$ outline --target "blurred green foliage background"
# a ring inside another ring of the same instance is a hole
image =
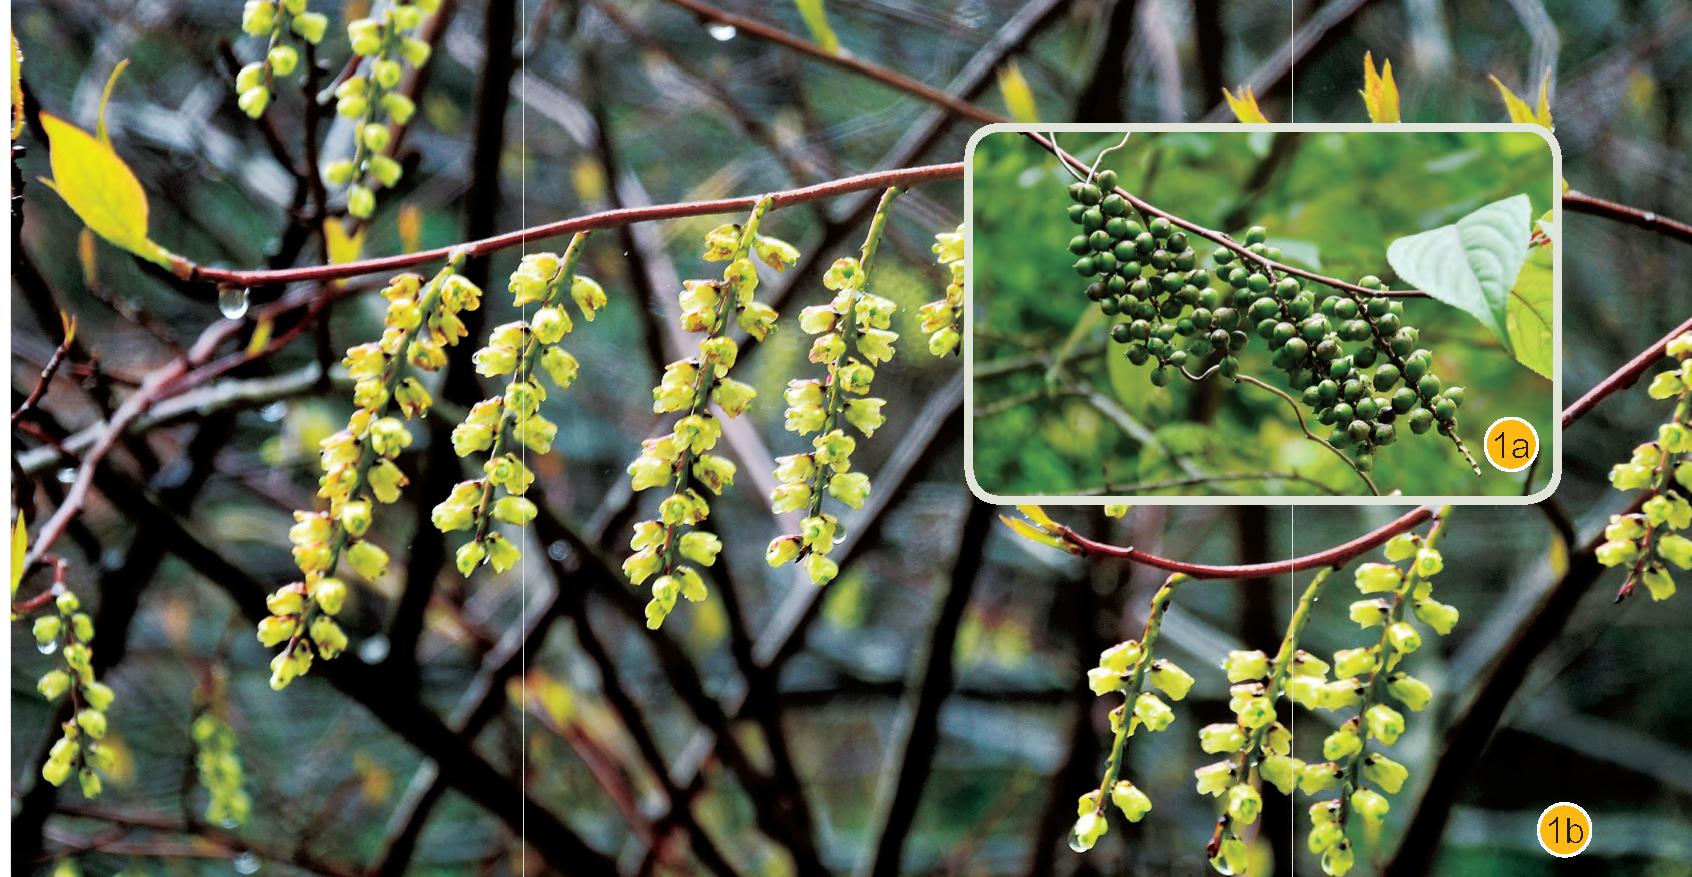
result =
[[[980,139],[973,156],[974,336],[974,473],[983,489],[1000,496],[1092,494],[1211,495],[1312,495],[1368,492],[1346,464],[1303,434],[1287,401],[1255,386],[1233,384],[1220,377],[1157,388],[1150,383],[1151,368],[1129,364],[1122,345],[1106,344],[1111,323],[1086,297],[1066,246],[1075,229],[1064,214],[1071,177],[1044,148],[1017,133],[994,133]],[[1263,225],[1290,263],[1351,282],[1372,273],[1401,289],[1384,255],[1390,241],[1453,222],[1481,206],[1522,192],[1529,196],[1535,217],[1550,209],[1555,189],[1549,145],[1535,133],[1286,132],[1137,133],[1098,166],[1118,171],[1122,188],[1195,223],[1240,237],[1248,225]],[[1376,453],[1373,476],[1382,491],[1429,496],[1505,495],[1532,492],[1545,484],[1556,410],[1551,382],[1520,364],[1484,326],[1460,310],[1430,299],[1406,299],[1404,324],[1421,328],[1420,345],[1435,352],[1434,372],[1448,385],[1467,388],[1458,431],[1479,460],[1484,431],[1498,416],[1515,415],[1532,422],[1542,439],[1542,466],[1531,491],[1520,474],[1503,474],[1484,464],[1477,479],[1449,440],[1433,432],[1418,436],[1401,427],[1398,442]],[[1246,326],[1251,342],[1240,356],[1241,371],[1291,392],[1283,372],[1271,365],[1267,344]],[[1059,143],[1087,163],[1121,140],[1120,134],[1060,133]],[[1299,406],[1311,430],[1325,437],[1332,431]],[[1193,238],[1203,267],[1216,245]],[[1189,480],[1219,474],[1233,477],[1193,485]],[[1075,382],[1091,387],[1104,399],[1073,390]],[[1123,428],[1124,416],[1141,430]]]

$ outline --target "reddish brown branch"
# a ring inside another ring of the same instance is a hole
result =
[[[1692,330],[1692,318],[1689,318],[1606,377],[1564,410],[1562,417],[1562,426],[1566,428],[1612,394],[1634,385],[1648,369],[1664,356],[1667,345],[1675,338]]]
[[[517,230],[463,244],[346,263],[271,270],[233,270],[202,266],[191,267],[188,279],[233,286],[250,287],[310,281],[323,281],[405,269],[444,259],[459,251],[473,257],[528,243],[589,230],[609,228],[635,223],[719,214],[744,213],[765,195],[751,195],[720,199],[653,205],[602,211]],[[768,194],[776,209],[859,191],[897,186],[901,188],[942,180],[962,178],[964,170],[962,161],[867,173]]]
[[[12,412],[11,419],[14,423],[35,406],[45,394],[54,377],[74,343],[76,322],[74,317],[65,318],[65,334],[61,343],[55,350],[41,371],[37,384],[25,400]]]
[[[908,93],[948,109],[961,116],[987,124],[1008,121],[1006,117],[980,108],[943,91],[899,73],[847,55],[829,52],[816,44],[755,19],[728,12],[696,0],[667,0],[673,5],[689,10],[704,20],[731,26],[741,33],[773,43]]]
[[[1572,190],[1563,193],[1563,206],[1573,212],[1605,218],[1631,225],[1688,243],[1692,243],[1692,224],[1656,213]]]

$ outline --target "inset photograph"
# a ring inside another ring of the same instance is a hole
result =
[[[974,137],[968,157],[969,410],[966,467],[973,488],[990,501],[1076,500],[1367,502],[1370,498],[1528,503],[1554,489],[1559,473],[1557,149],[1547,133],[1524,126],[1469,126],[1463,129],[1235,125],[1187,131],[1158,126],[1076,129],[991,126]]]

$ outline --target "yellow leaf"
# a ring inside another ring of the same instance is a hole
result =
[[[122,67],[121,63],[108,84],[95,136],[51,114],[41,113],[41,122],[48,136],[53,179],[43,181],[53,189],[91,230],[115,246],[168,268],[172,267],[172,255],[148,238],[149,207],[147,196],[135,174],[113,148],[107,135],[104,119],[105,103]]]
[[[85,285],[92,287],[98,282],[98,265],[94,233],[85,226],[79,233],[77,251],[78,259],[83,275]]]
[[[1370,120],[1376,123],[1396,123],[1401,121],[1399,95],[1393,78],[1390,60],[1383,61],[1381,69],[1377,74],[1371,52],[1365,52],[1365,87],[1361,93],[1364,99]]]
[[[1031,541],[1067,552],[1071,551],[1070,546],[1053,536],[1023,520],[1000,514],[1000,520],[1008,527],[1019,535]]]
[[[409,203],[402,206],[398,215],[398,232],[404,252],[409,253],[415,252],[421,248],[421,239],[423,219],[421,210],[414,205]]]
[[[1245,123],[1268,123],[1267,119],[1262,112],[1251,87],[1247,85],[1241,89],[1240,95],[1236,96],[1226,88],[1223,89],[1225,99],[1239,121]]]
[[[998,79],[1001,95],[1011,117],[1018,122],[1033,123],[1039,121],[1035,98],[1030,86],[1017,63],[1013,61],[1000,68]]]
[[[1131,508],[1129,504],[1108,504],[1103,507],[1103,512],[1106,517],[1118,519],[1125,517]]]
[[[1513,92],[1496,77],[1489,74],[1489,78],[1498,90],[1505,104],[1511,121],[1516,122],[1538,124],[1549,129],[1553,128],[1552,117],[1549,107],[1548,94],[1550,74],[1548,70],[1542,80],[1537,109],[1530,107],[1528,103]]]
[[[257,356],[269,345],[274,332],[274,320],[268,316],[260,318],[255,326],[245,350],[246,354],[250,356]]]
[[[12,547],[12,578],[11,593],[15,597],[23,576],[24,572],[28,546],[28,534],[25,517],[21,512],[17,516],[16,525],[13,532]]]
[[[825,6],[825,0],[795,0],[796,6],[814,41],[822,48],[831,54],[837,54],[840,49],[840,41],[828,22]]]
[[[1018,511],[1043,529],[1049,530],[1056,529],[1058,525],[1044,510],[1040,505],[1016,505]]]
[[[326,258],[330,264],[346,264],[357,260],[362,252],[365,236],[365,227],[359,223],[350,234],[339,219],[331,217],[324,221],[324,231]]]
[[[21,69],[23,57],[19,44],[14,33],[11,37],[12,56],[11,61],[11,92],[12,124],[11,139],[16,140],[25,128],[25,109],[21,78]]]

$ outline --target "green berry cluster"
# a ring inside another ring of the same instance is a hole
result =
[[[358,219],[368,218],[375,208],[374,188],[395,186],[403,173],[399,162],[387,154],[393,138],[392,126],[404,126],[415,112],[415,103],[399,91],[406,63],[415,69],[424,65],[432,52],[429,43],[413,35],[427,16],[438,11],[441,0],[416,0],[389,4],[380,15],[349,22],[347,31],[354,55],[371,59],[366,70],[345,80],[336,88],[337,114],[355,122],[353,157],[335,161],[325,167],[325,176],[332,185],[348,187],[347,212]]]
[[[1197,380],[1216,372],[1231,380],[1239,375],[1238,355],[1254,333],[1268,343],[1274,362],[1323,425],[1331,426],[1330,444],[1347,450],[1360,471],[1371,469],[1377,449],[1397,441],[1401,422],[1418,435],[1436,427],[1468,455],[1456,433],[1455,414],[1463,399],[1462,387],[1446,388],[1432,370],[1432,352],[1417,347],[1418,330],[1403,323],[1403,304],[1386,295],[1386,285],[1371,275],[1357,285],[1378,295],[1345,288],[1321,298],[1299,277],[1276,269],[1282,252],[1267,243],[1267,229],[1256,225],[1246,231],[1241,251],[1225,245],[1212,252],[1213,272],[1199,266],[1187,233],[1164,215],[1147,220],[1116,187],[1116,173],[1104,169],[1091,181],[1071,184],[1068,216],[1082,231],[1069,244],[1077,274],[1092,278],[1085,292],[1103,314],[1116,319],[1109,333],[1134,365],[1153,364],[1152,384],[1165,387],[1180,373]],[[1187,366],[1209,364],[1196,377]]]
[[[856,442],[846,431],[847,424],[868,439],[884,423],[884,399],[868,396],[877,366],[892,359],[897,335],[891,328],[896,305],[892,301],[867,291],[875,258],[898,188],[889,188],[882,197],[859,257],[840,257],[825,274],[824,286],[836,294],[828,304],[805,307],[799,319],[801,330],[815,337],[808,357],[828,370],[823,379],[793,379],[785,392],[787,430],[810,437],[811,451],[779,457],[774,475],[779,483],[770,494],[774,512],[804,511],[798,532],[775,537],[766,550],[766,560],[772,567],[801,562],[815,585],[828,584],[838,573],[838,564],[829,557],[841,528],[837,517],[822,510],[825,493],[851,508],[860,508],[870,493],[870,479],[866,473],[849,471]]]
[[[1161,215],[1146,221],[1123,195],[1115,190],[1116,172],[1104,169],[1091,181],[1070,185],[1069,219],[1083,231],[1069,242],[1075,272],[1091,279],[1085,293],[1106,316],[1122,318],[1110,329],[1113,340],[1126,345],[1126,357],[1136,365],[1154,363],[1151,379],[1156,386],[1167,386],[1187,363],[1215,356],[1220,371],[1230,378],[1239,372],[1234,354],[1248,344],[1241,313],[1213,287],[1211,272],[1198,266],[1198,256],[1185,233]]]
[[[695,603],[708,595],[697,566],[712,566],[723,545],[715,534],[699,529],[711,513],[708,501],[692,484],[696,481],[715,496],[730,488],[737,470],[733,461],[710,452],[722,437],[723,426],[711,408],[713,403],[728,418],[743,415],[756,396],[755,388],[727,376],[738,358],[739,346],[728,333],[731,323],[761,341],[773,329],[777,316],[773,308],[753,298],[760,281],[753,256],[777,270],[787,270],[800,254],[789,242],[759,234],[759,225],[774,201],[760,198],[744,225],[724,224],[707,233],[704,260],[728,263],[720,279],[686,280],[680,296],[683,329],[703,334],[695,356],[669,363],[653,393],[655,413],[681,413],[669,432],[643,441],[641,454],[627,467],[633,491],[667,488],[656,518],[636,523],[630,545],[634,552],[623,563],[624,574],[636,585],[656,575],[645,611],[647,626],[658,629],[674,608],[679,597]]]
[[[250,118],[261,118],[271,102],[274,80],[292,75],[300,63],[300,51],[291,41],[294,37],[310,45],[318,44],[327,31],[328,20],[325,15],[308,11],[308,0],[247,0],[243,7],[242,31],[250,36],[267,38],[266,54],[262,60],[245,64],[236,75],[236,88],[239,106]]]
[[[1100,786],[1081,795],[1078,802],[1078,818],[1069,836],[1069,846],[1078,852],[1089,851],[1108,830],[1107,799],[1131,822],[1139,822],[1153,806],[1148,796],[1130,781],[1120,776],[1128,740],[1142,725],[1149,733],[1166,730],[1176,717],[1171,706],[1147,687],[1155,688],[1176,702],[1184,699],[1194,682],[1193,677],[1169,659],[1153,656],[1164,616],[1175,594],[1187,577],[1178,573],[1170,577],[1154,596],[1141,639],[1122,642],[1101,653],[1098,666],[1088,671],[1088,685],[1097,696],[1121,692],[1125,702],[1108,713],[1114,740]]]
[[[535,371],[544,371],[559,390],[567,390],[579,372],[579,362],[559,344],[575,327],[564,301],[573,299],[583,318],[591,322],[608,299],[599,283],[575,271],[589,233],[577,233],[563,255],[542,252],[525,255],[507,283],[516,307],[538,306],[532,316],[496,327],[490,332],[488,343],[471,357],[478,374],[490,378],[508,376],[504,392],[474,404],[452,433],[453,450],[459,457],[485,452],[481,478],[460,481],[432,511],[431,522],[442,532],[469,530],[473,536],[455,551],[455,567],[466,577],[485,562],[501,573],[515,564],[521,553],[513,542],[490,528],[494,521],[523,528],[538,515],[538,507],[524,495],[535,478],[515,446],[537,454],[550,452],[558,427],[538,411],[547,394]]]
[[[1646,492],[1638,512],[1612,516],[1605,532],[1606,541],[1597,549],[1597,561],[1608,567],[1626,567],[1629,573],[1618,595],[1625,598],[1642,582],[1654,600],[1666,600],[1676,592],[1676,585],[1668,569],[1671,565],[1683,571],[1692,568],[1692,540],[1681,533],[1692,526],[1692,418],[1692,332],[1671,339],[1665,352],[1677,361],[1676,367],[1656,374],[1647,390],[1652,399],[1677,401],[1671,419],[1659,426],[1657,440],[1637,446],[1629,461],[1612,467],[1609,478],[1616,490]]]
[[[386,551],[367,538],[376,505],[395,502],[408,480],[394,460],[413,440],[404,420],[389,413],[396,404],[407,420],[427,414],[433,399],[417,377],[405,373],[407,363],[424,371],[437,371],[447,363],[446,347],[455,345],[469,332],[458,314],[479,307],[481,289],[457,272],[465,256],[460,252],[430,281],[410,273],[397,276],[381,291],[387,302],[382,339],[350,348],[342,362],[354,382],[353,399],[356,408],[344,429],[321,441],[319,497],[327,501],[325,510],[298,510],[288,536],[303,580],[284,586],[266,598],[270,614],[258,624],[257,637],[266,647],[284,646],[272,661],[271,686],[278,691],[309,670],[314,658],[333,659],[347,647],[347,635],[332,618],[342,609],[349,588],[335,575],[342,560],[371,582],[385,574],[389,558]]]
[[[72,705],[71,718],[62,724],[60,738],[51,746],[41,777],[54,786],[60,786],[74,774],[84,797],[98,797],[103,787],[101,773],[111,770],[116,753],[102,742],[108,731],[107,710],[115,697],[112,689],[96,679],[93,671],[91,642],[94,637],[92,618],[82,610],[79,598],[71,591],[61,591],[55,598],[52,612],[37,617],[32,624],[32,633],[39,649],[44,652],[59,652],[64,666],[48,671],[38,680],[37,689],[50,702],[68,694]]]
[[[191,735],[197,747],[195,763],[200,785],[208,795],[204,816],[209,823],[229,829],[238,827],[247,821],[251,813],[251,798],[244,788],[244,771],[237,749],[237,739],[233,729],[222,717],[208,710],[195,717],[191,727]]]

